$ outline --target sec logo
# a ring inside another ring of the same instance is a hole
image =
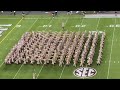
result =
[[[97,72],[94,68],[88,67],[81,67],[73,71],[73,74],[77,77],[83,78],[87,78],[95,76]]]

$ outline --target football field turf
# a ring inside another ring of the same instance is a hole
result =
[[[17,65],[16,64],[6,65],[4,64],[4,60],[6,56],[10,51],[11,49],[18,41],[25,32],[34,31],[50,31],[57,32],[62,31],[61,24],[63,22],[65,22],[65,30],[72,31],[81,31],[79,32],[88,31],[96,31],[94,30],[102,31],[106,32],[105,45],[103,51],[103,53],[102,62],[100,66],[97,66],[96,62],[98,54],[99,53],[95,53],[95,54],[92,66],[91,67],[95,68],[97,72],[97,74],[89,79],[116,79],[120,78],[120,55],[119,57],[120,51],[120,36],[119,38],[120,32],[120,27],[110,27],[110,25],[115,25],[120,24],[120,18],[83,18],[82,16],[78,15],[66,15],[62,14],[64,15],[58,15],[57,17],[53,18],[49,15],[28,15],[23,18],[20,15],[16,16],[12,16],[8,15],[0,16],[0,24],[11,24],[13,25],[9,27],[8,30],[3,32],[1,37],[0,38],[0,79],[32,79],[33,71],[34,68],[38,79],[81,79],[79,78],[74,76],[73,73],[74,70],[80,67],[78,64],[77,67],[73,67],[73,65],[60,67],[56,63],[55,66],[51,65],[52,64],[46,65],[28,65],[30,64],[25,65],[21,64]],[[19,27],[15,27],[19,25],[22,25]],[[95,50],[98,51],[99,47]],[[83,24],[83,27],[79,27],[82,26]],[[84,26],[85,24],[85,28]]]

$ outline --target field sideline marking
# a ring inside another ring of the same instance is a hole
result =
[[[25,19],[51,19],[53,17],[45,18],[26,18],[28,17],[24,18]],[[0,18],[1,19],[22,19],[20,18]],[[70,17],[70,19],[78,19],[80,17]],[[63,17],[64,18],[58,17],[53,19],[66,19],[66,16],[65,18]],[[82,17],[81,16],[81,18],[82,18]]]
[[[35,79],[37,79],[42,70],[44,66],[44,64],[43,64],[37,75],[37,78]],[[53,21],[53,17],[48,24],[48,25]],[[47,26],[46,29],[44,31],[48,28]]]
[[[111,49],[109,62],[108,71],[107,78],[108,80],[109,74],[110,66],[111,58],[112,50],[114,37],[115,27],[114,28],[112,40]],[[116,17],[115,19],[115,25],[116,23]]]
[[[15,75],[13,79],[15,79],[15,78],[23,66],[24,65],[23,63]],[[32,25],[26,32],[30,30],[37,21],[39,19],[36,19]]]

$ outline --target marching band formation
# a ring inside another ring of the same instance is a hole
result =
[[[28,63],[33,64],[35,63],[40,64],[46,64],[50,63],[54,65],[55,63],[59,63],[59,66],[62,66],[63,64],[70,65],[70,63],[73,63],[73,66],[76,66],[78,62],[79,64],[80,62],[80,66],[84,66],[85,62],[87,62],[87,65],[91,65],[93,62],[93,58],[95,53],[95,49],[97,45],[98,41],[98,37],[101,36],[100,47],[97,61],[97,65],[101,63],[103,50],[105,37],[105,32],[104,32],[100,34],[97,32],[91,33],[93,32],[86,33],[88,32],[81,32],[83,33],[77,32],[71,32],[65,31],[67,32],[61,31],[63,32],[26,32],[19,41],[18,44],[15,45],[7,56],[6,55],[5,62],[6,64],[10,64],[14,63],[19,64],[21,63],[26,64]]]
[[[99,53],[97,61],[97,65],[100,65],[102,57],[103,50],[105,37],[106,36],[105,32],[103,32],[101,37],[100,46]]]

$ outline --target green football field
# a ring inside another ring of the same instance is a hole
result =
[[[55,66],[48,64],[50,65],[32,65],[28,64],[26,65],[20,64],[18,65],[14,64],[8,65],[4,64],[4,60],[6,56],[10,51],[11,49],[18,41],[25,32],[34,31],[54,31],[58,32],[62,30],[61,25],[62,22],[65,22],[65,30],[72,31],[81,31],[79,32],[88,31],[96,31],[94,30],[102,31],[106,32],[105,44],[103,52],[103,56],[101,65],[99,66],[96,65],[96,61],[97,59],[98,53],[95,54],[92,66],[90,66],[94,68],[97,70],[97,74],[89,79],[119,79],[120,77],[120,35],[120,27],[108,27],[111,25],[116,25],[120,24],[120,18],[83,18],[82,16],[78,15],[67,15],[61,14],[63,15],[58,15],[57,17],[53,18],[49,15],[28,15],[24,17],[23,19],[21,15],[14,16],[6,15],[6,16],[1,15],[0,18],[0,24],[11,24],[13,25],[9,27],[8,30],[3,32],[1,37],[0,38],[0,79],[32,79],[33,77],[33,69],[35,69],[35,71],[38,77],[38,79],[80,79],[79,77],[75,77],[73,74],[73,71],[78,68],[79,68],[79,65],[76,66],[78,67],[73,67],[73,65],[60,67],[56,63]],[[81,25],[87,25],[84,27],[78,27]],[[20,27],[15,27],[18,26],[21,25]],[[96,50],[97,51],[99,48],[96,49]]]

